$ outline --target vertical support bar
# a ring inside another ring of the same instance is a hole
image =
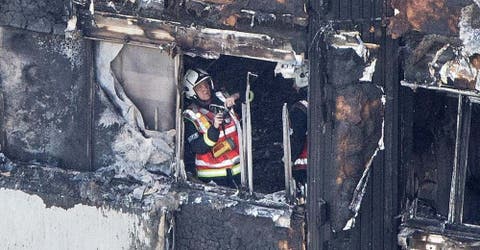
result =
[[[154,130],[157,131],[158,131],[159,126],[158,121],[158,107],[155,107],[154,114]]]
[[[450,194],[448,221],[450,223],[462,223],[463,217],[464,193],[466,174],[468,159],[468,151],[470,131],[471,121],[471,103],[463,95],[459,94],[458,99],[457,129],[456,133],[455,154]]]
[[[283,105],[282,112],[283,137],[283,146],[284,154],[283,158],[284,162],[285,189],[287,200],[288,202],[292,202],[294,199],[294,193],[293,191],[295,187],[291,187],[292,181],[292,169],[291,152],[290,133],[289,134],[290,127],[288,111],[286,103]]]
[[[457,198],[456,194],[458,183],[457,183],[459,171],[458,173],[458,164],[459,160],[458,160],[460,152],[461,125],[462,117],[462,111],[463,97],[460,93],[458,96],[457,117],[456,137],[455,144],[455,150],[452,177],[450,195],[449,206],[448,223],[454,223],[458,218],[456,206],[456,198]]]
[[[328,240],[331,236],[331,231],[329,226],[322,223],[327,220],[326,213],[322,213],[322,205],[325,205],[324,200],[325,194],[328,189],[326,184],[329,177],[325,174],[329,172],[327,168],[332,168],[332,120],[329,99],[332,94],[328,90],[326,74],[327,74],[326,64],[327,62],[326,53],[326,45],[324,41],[324,34],[321,30],[321,23],[314,23],[316,33],[311,41],[309,56],[310,69],[309,88],[309,95],[308,124],[307,129],[309,134],[308,143],[308,151],[307,186],[307,222],[308,230],[307,239],[308,249],[328,249]],[[320,22],[320,20],[315,21]]]
[[[252,142],[251,131],[252,133],[251,124],[251,118],[250,103],[249,99],[250,89],[250,75],[254,75],[249,72],[247,73],[247,77],[246,96],[245,94],[246,102],[246,117],[243,118],[246,120],[246,127],[245,131],[246,137],[246,146],[247,144],[246,150],[247,160],[248,176],[248,180],[249,192],[253,194],[253,169],[252,148]]]
[[[175,58],[174,65],[174,77],[177,81],[176,83],[177,87],[176,102],[176,137],[175,164],[171,166],[175,168],[171,170],[176,180],[186,180],[187,179],[183,158],[184,160],[184,135],[183,108],[183,94],[182,96],[184,86],[181,80],[181,76],[183,71],[182,57],[182,53],[178,53]]]
[[[393,249],[397,247],[397,233],[398,223],[395,217],[399,214],[398,209],[398,205],[399,197],[398,193],[399,167],[399,156],[400,152],[399,147],[399,114],[399,88],[398,55],[398,41],[390,39],[387,35],[386,28],[382,28],[383,35],[382,48],[383,52],[382,59],[384,62],[384,69],[383,78],[386,100],[384,115],[385,122],[384,131],[384,143],[385,147],[384,156],[384,169],[383,173],[384,177],[384,214],[383,222],[384,226],[383,249]]]
[[[239,137],[239,150],[240,156],[241,176],[241,183],[243,187],[247,187],[248,186],[247,179],[247,170],[248,172],[246,165],[246,156],[245,151],[247,143],[246,138],[246,123],[245,119],[246,115],[246,105],[242,103],[242,127],[242,132]]]
[[[96,69],[96,65],[95,61],[96,59],[94,55],[96,55],[95,50],[98,46],[95,46],[96,41],[85,41],[90,45],[87,51],[87,56],[89,63],[88,67],[90,68],[89,73],[89,96],[88,100],[89,108],[89,114],[88,118],[89,130],[87,134],[88,138],[87,139],[87,156],[89,159],[88,161],[90,166],[89,167],[90,171],[95,171],[94,162],[94,142],[95,120],[94,121],[95,113],[95,103]]]

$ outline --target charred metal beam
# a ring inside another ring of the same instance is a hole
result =
[[[203,27],[185,26],[179,23],[152,19],[107,13],[97,11],[93,16],[93,22],[86,22],[84,28],[84,32],[87,38],[106,40],[122,43],[132,44],[153,47],[164,49],[173,53],[178,46],[183,52],[194,54],[209,58],[215,58],[222,54],[274,61],[295,61],[299,59],[297,54],[293,49],[289,41],[279,38],[275,38],[265,35],[225,30],[213,29]]]
[[[453,239],[458,242],[463,242],[463,246],[474,243],[478,244],[478,239],[480,239],[480,227],[475,225],[455,224],[445,224],[438,221],[427,220],[421,219],[412,219],[404,222],[400,227],[399,242],[404,241],[402,238],[406,239],[412,237],[414,233],[430,234],[434,234],[439,235]]]
[[[468,96],[476,97],[480,97],[480,95],[479,91],[471,90],[464,90],[446,87],[441,87],[434,85],[421,84],[408,82],[406,81],[401,81],[401,86],[408,87],[412,89],[413,90],[420,88],[432,90],[441,92],[458,94]]]
[[[255,1],[243,0],[171,0],[167,1],[161,0],[154,1],[140,0],[134,1],[112,0],[94,0],[92,5],[85,3],[77,3],[77,6],[83,11],[94,13],[98,11],[115,14],[163,20],[179,23],[184,26],[189,26],[193,25],[209,28],[244,32],[258,34],[264,34],[273,37],[280,37],[290,42],[296,50],[306,50],[305,39],[298,39],[301,37],[306,38],[308,17],[304,1],[282,0]]]

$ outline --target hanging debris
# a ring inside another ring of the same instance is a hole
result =
[[[350,230],[355,224],[355,219],[358,214],[366,188],[372,163],[378,151],[383,149],[383,118],[384,100],[382,88],[371,81],[376,60],[373,50],[377,45],[363,43],[358,32],[338,32],[330,34],[326,39],[328,45],[327,52],[328,61],[327,66],[328,81],[334,91],[334,142],[333,161],[334,167],[331,174],[335,177],[326,182],[331,185],[335,198],[330,206],[330,218],[333,231]]]

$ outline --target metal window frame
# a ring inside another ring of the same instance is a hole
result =
[[[455,151],[452,178],[450,188],[449,208],[447,224],[454,225],[459,225],[466,226],[470,229],[480,229],[480,225],[474,225],[463,223],[463,217],[466,177],[466,173],[468,166],[468,153],[470,140],[470,136],[472,112],[472,106],[475,104],[480,104],[480,92],[475,90],[462,90],[453,88],[436,86],[436,84],[420,84],[401,81],[401,85],[413,89],[421,88],[438,92],[457,95],[458,100],[457,113],[456,135],[455,142]]]

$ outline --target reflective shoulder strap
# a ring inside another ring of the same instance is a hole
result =
[[[207,118],[202,115],[202,114],[198,112],[194,112],[194,111],[190,109],[186,109],[183,113],[185,118],[190,121],[193,122],[197,130],[198,130],[202,133],[206,133],[208,130],[210,126],[210,124],[207,119]]]
[[[300,103],[308,109],[308,101],[304,100],[299,101]]]

